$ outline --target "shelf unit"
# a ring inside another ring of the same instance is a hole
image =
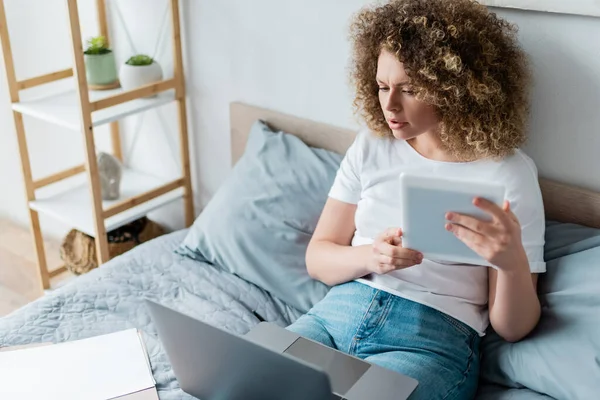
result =
[[[4,0],[0,0],[0,38],[4,57],[29,212],[31,232],[34,240],[41,289],[50,289],[50,278],[64,271],[64,266],[50,271],[47,266],[39,218],[39,214],[51,216],[95,238],[99,266],[109,260],[107,232],[145,215],[150,211],[183,197],[186,226],[190,226],[194,219],[193,196],[191,181],[184,78],[182,57],[179,0],[170,0],[173,31],[172,35],[174,54],[174,77],[127,91],[120,89],[98,91],[90,90],[86,80],[83,47],[78,10],[77,0],[65,0],[69,16],[74,67],[69,69],[19,81],[16,76],[6,18]],[[126,168],[123,171],[120,199],[115,201],[102,201],[94,137],[94,128],[109,123],[113,154],[123,162],[123,155],[118,121],[128,116],[173,102],[177,103],[182,174],[180,178],[170,181]],[[23,119],[23,115],[43,120],[81,133],[84,138],[85,163],[39,179],[33,179]],[[74,78],[74,90],[26,101],[20,101],[20,91],[59,80]],[[39,189],[73,177],[77,183],[60,192],[44,197],[35,195]],[[100,34],[109,39],[108,25],[105,0],[96,0]]]

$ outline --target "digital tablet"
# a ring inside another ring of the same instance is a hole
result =
[[[400,177],[400,189],[402,228],[403,233],[402,242],[403,247],[419,251],[429,260],[448,263],[458,263],[491,266],[487,261],[472,250],[452,233],[445,229],[446,220],[445,216],[447,212],[454,212],[469,215],[485,220],[491,220],[491,216],[474,205],[472,200],[476,197],[484,198],[502,206],[505,196],[505,188],[497,183],[458,179],[439,178],[420,175],[403,173]]]

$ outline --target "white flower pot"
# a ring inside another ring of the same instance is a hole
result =
[[[155,60],[151,65],[141,66],[137,66],[126,64],[122,65],[119,72],[119,78],[121,86],[124,90],[129,90],[137,88],[144,85],[156,82],[161,81],[163,77],[162,69],[158,63]]]

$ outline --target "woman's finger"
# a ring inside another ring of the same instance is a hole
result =
[[[392,239],[401,237],[402,233],[401,229],[397,228],[389,228],[380,236],[380,240],[388,242]]]
[[[476,197],[473,201],[473,204],[487,213],[497,220],[504,224],[508,223],[508,217],[504,210],[496,204],[486,199],[480,197]]]
[[[395,259],[414,260],[418,261],[422,261],[423,257],[423,254],[418,251],[417,251],[396,246],[394,249],[394,253],[393,256]]]
[[[380,265],[382,264],[386,264],[398,266],[405,266],[414,265],[421,262],[421,260],[419,259],[412,258],[406,259],[400,258],[396,258],[381,254],[382,255],[379,255],[377,260]]]
[[[481,234],[459,225],[448,223],[446,225],[446,229],[454,234],[455,236],[472,249],[475,247],[479,247],[483,246],[485,241],[485,237]]]
[[[378,260],[378,264],[381,271],[388,272],[398,269],[406,268],[417,265],[421,263],[421,261],[408,259],[397,259],[391,258],[387,256],[381,255]]]
[[[493,236],[497,231],[494,227],[492,223],[485,221],[466,215],[453,212],[446,213],[446,219],[454,224],[462,225],[470,230],[485,236]]]
[[[394,261],[393,265],[398,268],[406,268],[421,264],[423,260],[413,259],[394,259]]]
[[[503,209],[505,212],[514,222],[519,223],[517,216],[514,214],[510,206],[510,204],[508,200],[505,200],[503,207]]]
[[[398,259],[421,260],[423,255],[420,252],[408,249],[393,245],[387,242],[379,242],[375,247],[378,252],[383,255],[387,256],[391,258]]]
[[[380,263],[376,272],[377,273],[381,275],[386,274],[397,269],[394,265],[388,264]]]
[[[394,246],[398,246],[402,247],[402,237],[400,236],[394,236],[396,237],[392,237],[390,241],[389,239],[389,243]]]

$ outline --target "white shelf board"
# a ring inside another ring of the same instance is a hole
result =
[[[77,131],[81,131],[81,123],[79,99],[76,89],[65,92],[24,101],[13,103],[12,107],[15,111]],[[167,104],[175,99],[174,90],[170,90],[155,95],[157,96],[137,99],[91,113],[94,127],[109,123],[140,112]],[[90,90],[89,94],[91,102],[124,92],[122,88],[109,90]]]
[[[95,236],[95,232],[91,198],[89,184],[86,182],[78,184],[59,193],[32,201],[29,204],[32,209],[56,219],[93,237]],[[168,183],[173,180],[167,180],[129,169],[124,169],[121,184],[120,199],[112,201],[103,201],[103,208],[106,209],[119,202],[146,192]],[[182,197],[184,193],[184,189],[180,187],[151,200],[115,215],[105,220],[105,227],[108,232],[146,215],[150,211],[174,201]]]

